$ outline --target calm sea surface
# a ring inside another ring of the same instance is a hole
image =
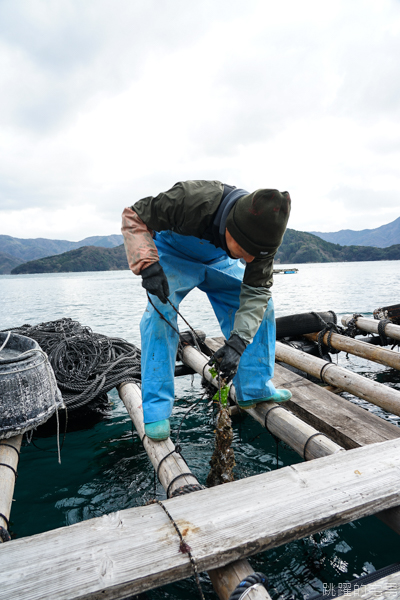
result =
[[[39,432],[22,450],[11,518],[11,529],[15,537],[20,538],[144,503],[154,496],[153,471],[124,407],[115,390],[108,394],[113,406],[108,411],[88,413],[78,422],[72,415],[62,451],[62,464],[57,463],[55,431]],[[0,276],[0,330],[28,323],[32,325],[68,316],[104,335],[121,337],[140,347],[139,323],[146,301],[140,279],[127,271],[110,272],[7,276]],[[373,516],[280,547],[253,557],[250,561],[255,570],[264,572],[270,580],[270,593],[273,599],[302,598],[323,591],[323,584],[337,585],[399,561],[399,537]],[[400,261],[339,263],[296,265],[300,272],[294,275],[276,274],[273,294],[277,316],[313,311],[334,310],[339,318],[345,314],[361,313],[370,317],[375,308],[400,302]],[[301,461],[300,457],[288,447],[277,446],[271,435],[248,417],[234,421],[234,445],[237,479],[261,473]],[[181,436],[184,458],[199,480],[205,484],[213,442],[212,416],[206,405],[200,404],[194,415],[184,421]],[[210,336],[222,334],[205,295],[194,289],[181,305],[181,312],[194,328],[201,329]],[[333,359],[343,366],[400,389],[399,373],[377,364],[372,366],[364,360],[342,354]],[[176,398],[172,426],[176,428],[188,407],[203,393],[199,376],[176,379]],[[158,599],[196,597],[195,584],[191,578],[147,593],[143,598]],[[377,408],[360,401],[361,405],[399,426],[400,418],[384,414]],[[201,575],[206,599],[216,598],[206,574]],[[159,484],[156,491],[158,498],[166,498]]]

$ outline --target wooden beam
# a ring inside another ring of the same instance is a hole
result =
[[[237,560],[396,505],[400,492],[400,439],[360,448],[277,470],[165,501],[164,505],[182,530],[200,571],[225,565]],[[179,551],[180,541],[172,524],[160,506],[152,505],[129,509],[52,531],[0,545],[1,582],[0,599],[37,600],[89,600],[97,599],[114,600],[190,576],[192,568],[187,555]]]
[[[363,317],[349,316],[343,316],[342,319],[342,324],[346,326],[354,319],[356,325],[358,329],[371,333],[379,333],[378,328],[380,320],[372,319]],[[391,323],[387,323],[384,327],[385,336],[395,339],[400,340],[400,326]]]
[[[386,410],[387,411],[400,416],[400,392],[392,388],[366,378],[334,364],[314,356],[307,354],[288,345],[277,341],[276,344],[276,360],[280,361],[298,368],[332,385],[334,385]]]
[[[144,428],[141,391],[139,387],[132,383],[123,383],[118,388],[119,394],[132,420],[155,470],[159,472],[159,479],[165,490],[169,490],[171,495],[185,485],[193,485],[198,483],[197,479],[191,474],[188,466],[181,456],[174,451],[175,446],[169,437],[166,441],[156,442],[144,436]],[[228,600],[231,594],[239,583],[249,575],[253,574],[254,570],[246,559],[243,559],[220,568],[210,570],[208,574],[212,582],[215,591],[221,600]],[[251,591],[248,595],[250,600],[271,600],[266,589],[260,586]]]
[[[8,530],[8,525],[2,514],[9,520],[10,516],[16,478],[15,474],[17,470],[20,449],[23,435],[18,435],[7,439],[0,440],[0,514],[0,524],[4,529]],[[3,541],[0,535],[0,543]]]
[[[400,353],[396,352],[392,350],[372,345],[366,342],[338,334],[334,332],[330,333],[327,332],[323,337],[324,344],[328,346],[329,344],[334,348],[375,362],[395,369],[400,370]],[[312,333],[310,334],[305,334],[304,337],[313,341],[318,341],[318,333]]]

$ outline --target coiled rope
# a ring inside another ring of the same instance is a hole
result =
[[[94,333],[91,329],[69,318],[64,318],[58,320],[42,323],[36,326],[26,325],[5,330],[31,338],[37,341],[42,350],[47,354],[65,403],[69,409],[75,409],[86,404],[98,396],[107,392],[123,382],[140,382],[140,350],[135,346],[120,338],[110,338],[102,334]]]

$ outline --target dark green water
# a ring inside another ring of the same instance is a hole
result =
[[[31,444],[25,444],[22,450],[11,518],[11,529],[15,537],[20,538],[142,504],[154,497],[154,477],[151,465],[117,393],[113,391],[109,396],[112,406],[101,413],[94,412],[76,417],[71,414],[59,465],[57,461],[55,428],[49,423],[45,429],[36,433]],[[9,309],[1,314],[0,329],[25,323],[35,324],[68,315],[102,333],[121,336],[139,345],[138,324],[144,304],[135,280],[126,272],[48,276],[2,277],[0,281],[0,302]],[[268,576],[272,599],[305,598],[323,590],[323,584],[337,585],[399,561],[399,537],[373,516],[283,546],[250,558],[251,565]],[[356,283],[360,274],[355,265],[341,265],[302,265],[298,275],[277,277],[275,287],[277,315],[316,310],[334,309],[340,314],[356,312],[370,313],[380,305],[395,303],[400,295],[400,280],[393,280],[391,289],[380,286],[374,297],[368,299]],[[250,418],[234,420],[234,448],[237,465],[235,474],[238,479],[280,468],[303,460],[294,452],[281,444],[277,447],[272,436]],[[184,456],[190,468],[204,485],[208,473],[208,464],[213,448],[213,424],[209,407],[204,402],[183,423],[181,441]],[[172,424],[175,429],[188,408],[203,392],[198,375],[193,381],[188,376],[177,380],[175,405]],[[195,327],[205,330],[210,335],[218,335],[219,331],[203,298],[196,294],[183,303],[184,314]],[[371,366],[361,360],[340,355],[339,364],[400,389],[399,374],[379,365]],[[198,597],[192,578],[148,592],[143,598],[157,599]],[[344,281],[342,293],[328,294],[327,286],[332,277]],[[201,578],[206,599],[216,598],[206,573]],[[400,418],[385,415],[378,409],[358,402],[397,425]],[[156,489],[157,498],[166,498],[159,484]],[[382,274],[382,282],[387,280],[389,270]],[[354,278],[354,291],[349,285]]]

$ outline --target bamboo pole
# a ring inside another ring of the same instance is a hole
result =
[[[378,328],[379,324],[379,320],[362,317],[352,316],[345,316],[341,318],[343,326],[347,326],[353,318],[358,329],[371,333],[379,333]],[[387,323],[384,327],[384,332],[386,336],[395,339],[400,340],[400,326],[391,323]]]
[[[394,414],[400,416],[400,392],[394,389],[366,378],[322,359],[307,354],[301,351],[277,341],[276,344],[276,359],[296,367],[318,378],[327,383],[338,387],[353,394]]]
[[[191,485],[199,483],[191,473],[186,463],[179,454],[173,451],[175,447],[170,438],[164,441],[156,442],[145,436],[143,418],[141,393],[139,387],[132,383],[124,383],[119,386],[119,394],[126,407],[156,472],[161,461],[163,461],[159,470],[159,479],[165,490],[170,487],[170,495],[184,485]],[[254,571],[247,559],[242,559],[220,568],[209,570],[208,573],[216,593],[221,600],[229,600],[230,595],[240,582]],[[250,591],[246,596],[251,600],[271,600],[266,589],[260,586]],[[171,484],[176,477],[180,478]]]
[[[0,514],[0,526],[8,531],[8,523],[10,516],[13,496],[16,478],[15,474],[17,470],[20,449],[23,435],[18,435],[7,439],[0,440]],[[3,541],[0,535],[0,543]]]
[[[377,346],[372,346],[371,344],[332,332],[332,333],[327,332],[324,336],[323,339],[324,344],[328,346],[329,344],[334,348],[378,363],[395,369],[400,370],[400,353],[384,348]],[[304,337],[313,341],[318,341],[318,333],[311,333],[309,334],[304,334]]]
[[[286,443],[301,456],[304,460],[318,458],[343,451],[342,447],[306,423],[278,404],[271,402],[258,403],[255,408],[246,410],[249,414],[271,433]],[[217,383],[206,367],[209,358],[199,352],[191,346],[187,346],[183,349],[182,360],[216,387]],[[400,506],[376,514],[382,521],[400,535]],[[230,396],[236,403],[236,396],[234,386],[230,386]]]

